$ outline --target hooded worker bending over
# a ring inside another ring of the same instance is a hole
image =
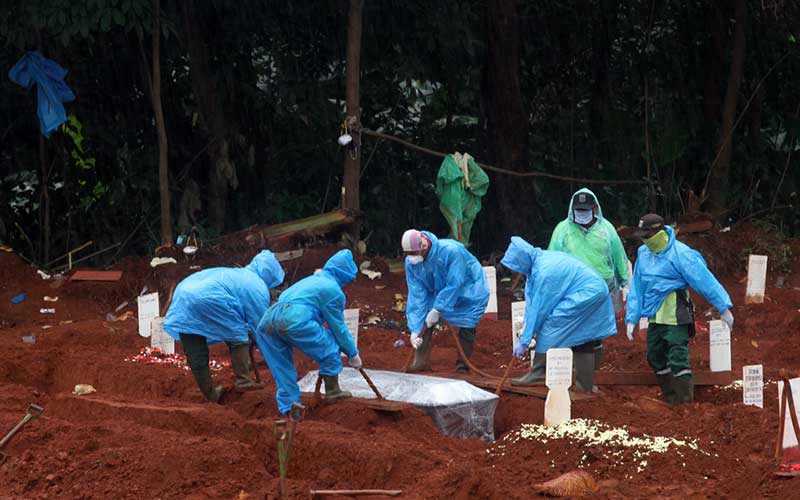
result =
[[[440,240],[430,232],[409,229],[402,236],[402,248],[406,256],[405,269],[408,291],[406,313],[408,325],[411,332],[411,342],[416,352],[409,371],[430,370],[430,359],[432,342],[430,334],[422,335],[423,327],[432,328],[442,318],[455,327],[459,327],[459,339],[465,355],[471,357],[474,347],[477,325],[485,313],[489,298],[489,291],[483,270],[477,259],[458,241],[447,239]],[[455,368],[460,371],[468,371],[468,366],[459,354]]]
[[[551,348],[573,348],[576,373],[576,391],[591,392],[593,388],[594,372],[594,346],[596,342],[615,334],[617,330],[609,291],[603,279],[591,268],[576,258],[562,252],[549,251],[534,247],[520,237],[513,237],[501,263],[508,268],[527,277],[525,292],[526,305],[523,331],[513,353],[516,357],[523,358],[536,334],[535,354],[545,354]],[[527,375],[513,381],[517,385],[531,385]]]
[[[263,250],[245,268],[212,268],[192,274],[179,283],[174,291],[173,298],[164,322],[164,329],[171,337],[182,342],[189,366],[204,397],[211,402],[218,402],[223,390],[222,386],[213,386],[209,366],[209,344],[226,342],[230,351],[231,363],[235,376],[235,387],[242,390],[259,387],[250,377],[249,354],[249,331],[255,331],[262,316],[269,306],[270,300],[269,289],[282,284],[285,272],[271,251]]]
[[[656,214],[646,214],[640,220],[636,234],[644,243],[638,250],[630,293],[627,300],[625,321],[628,339],[633,341],[633,332],[641,317],[649,317],[649,324],[647,334],[647,358],[658,379],[664,397],[671,405],[693,402],[693,384],[689,356],[688,341],[694,334],[694,308],[687,289],[692,288],[701,294],[719,313],[722,320],[732,329],[734,319],[731,312],[732,302],[727,292],[709,270],[701,254],[676,239],[673,228],[664,225],[664,219]]]
[[[291,410],[292,404],[301,402],[296,370],[294,362],[293,348],[297,348],[319,364],[319,373],[325,385],[325,399],[330,402],[352,396],[349,392],[340,389],[338,379],[343,367],[340,352],[348,356],[350,366],[358,369],[362,365],[359,353],[345,323],[343,313],[347,299],[341,288],[356,279],[357,269],[350,250],[341,250],[332,256],[319,273],[305,278],[294,284],[281,294],[277,302],[270,307],[259,323],[255,338],[277,384],[276,400],[280,413],[285,414]]]

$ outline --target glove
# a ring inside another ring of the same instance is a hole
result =
[[[354,356],[349,358],[349,365],[354,368],[358,369],[362,367],[362,361],[359,354]]]
[[[410,342],[412,346],[414,349],[418,349],[422,344],[423,343],[423,339],[421,338],[419,333],[412,333],[411,335]]]
[[[440,312],[435,309],[431,309],[427,315],[425,319],[425,323],[427,327],[431,327],[435,325],[439,322]]]
[[[520,342],[518,342],[515,346],[513,350],[513,354],[516,358],[520,359],[524,357],[526,353],[529,349],[529,346],[524,345]]]
[[[630,323],[626,324],[626,335],[629,341],[633,341],[635,339],[634,338],[633,334],[635,326],[634,324]]]
[[[729,308],[720,315],[720,319],[728,326],[729,330],[732,330],[734,321],[734,318]]]

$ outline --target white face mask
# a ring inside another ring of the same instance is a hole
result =
[[[590,209],[586,210],[579,210],[575,209],[574,212],[574,219],[576,223],[581,224],[587,224],[591,222],[593,218],[593,210]]]
[[[406,257],[407,262],[412,265],[417,265],[423,262],[423,257],[419,255],[411,255]]]

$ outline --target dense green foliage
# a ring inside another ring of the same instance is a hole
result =
[[[643,185],[589,185],[600,197],[606,214],[616,225],[631,224],[650,207],[674,219],[686,212],[690,189],[699,196],[717,154],[734,44],[733,2],[699,0],[662,2],[594,0],[522,2],[515,6],[520,35],[519,72],[527,134],[528,170],[593,179],[642,179]],[[141,0],[2,0],[0,14],[0,238],[41,260],[43,245],[50,244],[52,257],[91,238],[101,246],[129,239],[122,252],[147,252],[158,244],[159,191],[156,130],[146,82],[150,53],[153,2]],[[193,201],[200,199],[199,224],[210,238],[217,232],[207,220],[210,151],[223,128],[230,160],[224,231],[311,215],[338,206],[344,151],[335,143],[344,114],[347,2],[185,0],[161,5],[162,97],[169,140],[173,223],[184,226]],[[366,0],[364,8],[361,90],[362,124],[444,152],[469,152],[480,162],[496,164],[495,151],[505,148],[487,134],[488,23],[495,2]],[[723,223],[756,213],[792,234],[800,232],[797,204],[800,187],[800,31],[800,5],[795,1],[746,2],[744,66],[736,106],[732,155],[723,206],[704,206]],[[400,145],[366,137],[362,152],[361,205],[365,213],[364,233],[371,251],[396,253],[400,234],[409,225],[447,232],[434,191],[440,159],[405,149]],[[43,168],[34,96],[4,76],[25,51],[37,49],[69,70],[67,81],[78,98],[66,107],[73,116],[64,129],[45,141]],[[565,216],[570,194],[583,185],[538,177],[511,181],[532,184],[531,196],[514,201],[519,212],[536,216],[517,232],[544,246],[554,225]],[[505,248],[508,229],[494,223],[502,216],[491,186],[473,232],[474,248],[481,256]],[[189,56],[192,33],[201,37],[207,56],[207,74],[196,74]],[[46,177],[52,230],[49,243],[43,238],[42,181]],[[197,95],[203,84],[212,91],[214,107]],[[492,187],[503,180],[490,171]]]

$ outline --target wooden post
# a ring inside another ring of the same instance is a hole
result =
[[[359,91],[360,83],[360,66],[363,0],[350,0],[348,20],[346,64],[346,119],[352,131],[353,140],[352,147],[347,149],[344,165],[343,180],[342,207],[356,212],[360,210],[359,193],[359,183],[361,159],[360,115],[361,116]],[[360,230],[358,219],[352,225],[351,234],[354,245],[358,243]]]

